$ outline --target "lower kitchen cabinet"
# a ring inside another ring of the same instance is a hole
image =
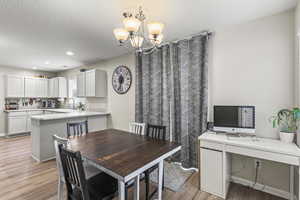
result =
[[[104,116],[94,116],[88,117],[88,124],[89,132],[93,132],[103,130],[107,128],[107,116],[103,115]]]
[[[22,133],[27,131],[27,116],[20,116],[16,117],[10,117],[9,120],[9,125],[8,127],[9,129],[8,133],[9,135],[13,134]]]
[[[22,112],[14,112],[6,113],[6,132],[8,136],[17,134],[30,132],[32,131],[31,124],[31,116],[44,114],[43,113],[43,111],[26,111]]]
[[[28,117],[26,112],[20,112],[16,113],[8,113],[6,119],[6,125],[7,129],[6,131],[8,135],[12,135],[22,133],[28,132],[27,129],[27,117]]]

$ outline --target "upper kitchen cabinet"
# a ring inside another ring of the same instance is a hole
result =
[[[25,82],[25,97],[31,98],[44,97],[48,97],[48,81],[47,79],[39,78],[30,77],[26,77],[24,78]]]
[[[86,83],[85,85],[86,97],[106,97],[107,95],[107,82],[106,73],[105,71],[97,70],[91,70],[86,72]]]
[[[19,76],[7,75],[5,77],[5,97],[8,98],[17,98],[24,97],[24,77]]]
[[[37,91],[36,87],[36,83],[37,84],[35,80],[35,78],[25,77],[25,97],[36,97],[37,94],[36,89]]]
[[[51,98],[66,98],[67,96],[67,80],[63,77],[57,77],[55,78],[49,79],[49,92],[48,96]]]
[[[95,70],[91,70],[78,74],[77,77],[77,96],[80,97],[106,97],[107,95],[107,76],[105,71],[94,69]]]
[[[80,97],[85,97],[85,81],[86,83],[85,73],[79,73],[77,76],[77,96]]]
[[[38,93],[38,97],[48,97],[48,79],[38,79],[37,81],[38,85],[37,87],[38,89],[37,88]]]

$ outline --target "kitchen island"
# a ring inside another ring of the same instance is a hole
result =
[[[65,113],[60,113],[41,115],[32,116],[31,119],[32,133],[31,131],[32,152],[32,156],[36,161],[41,162],[53,159],[55,158],[55,152],[52,137],[55,134],[61,137],[67,137],[67,122],[79,122],[87,120],[88,124],[89,132],[93,132],[106,129],[107,127],[107,116],[110,114],[106,112],[63,112]]]

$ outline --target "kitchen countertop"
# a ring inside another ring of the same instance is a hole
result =
[[[38,111],[49,111],[53,112],[64,113],[77,112],[76,110],[68,109],[20,109],[18,110],[5,110],[3,111],[7,113],[14,112],[23,112]]]
[[[73,118],[84,117],[99,116],[104,115],[108,115],[111,113],[105,112],[97,112],[81,111],[83,112],[77,111],[72,111],[74,112],[60,113],[54,114],[50,114],[40,115],[32,116],[31,119],[36,120],[46,121],[49,120],[66,119]]]

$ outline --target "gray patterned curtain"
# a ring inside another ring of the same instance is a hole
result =
[[[137,53],[136,58],[136,121],[167,126],[167,138],[182,144],[181,154],[177,157],[182,163],[183,167],[189,168],[192,167],[197,167],[197,137],[206,130],[207,114],[207,92],[208,60],[208,36],[195,36],[188,40],[184,40],[161,47],[149,54],[145,53]]]
[[[136,95],[136,121],[141,122],[148,123],[156,125],[165,125],[167,128],[167,133],[171,132],[170,131],[170,92],[171,92],[169,88],[171,79],[170,78],[170,57],[169,46],[164,46],[149,54],[142,54],[140,53],[136,55]],[[169,139],[169,133],[167,135],[166,139]]]

